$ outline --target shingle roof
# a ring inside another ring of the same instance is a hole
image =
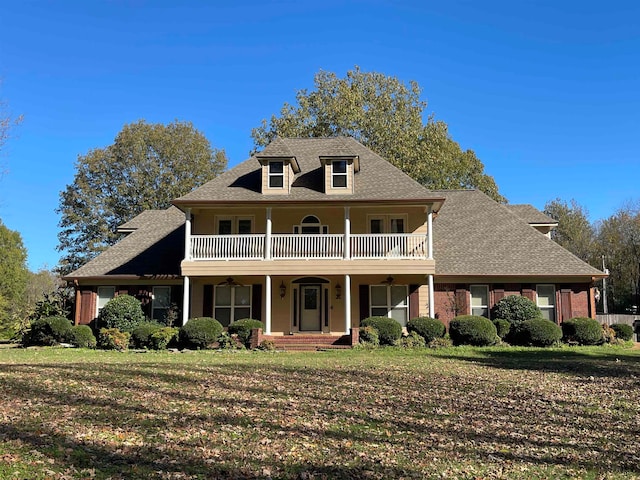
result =
[[[544,235],[532,228],[506,206],[496,202],[483,193],[475,190],[433,191],[433,193],[445,197],[445,201],[434,223],[434,256],[436,264],[436,275],[466,276],[603,276],[602,272],[590,266]]]
[[[117,231],[120,232],[130,232],[134,231],[148,223],[154,219],[156,215],[160,212],[165,212],[162,210],[145,210],[135,217],[122,225],[118,226]]]
[[[522,218],[526,222],[530,224],[557,224],[558,222],[537,209],[533,206],[529,204],[507,204],[506,207],[513,213]]]
[[[301,172],[295,175],[290,195],[265,195],[261,193],[261,172],[258,160],[254,156],[186,195],[175,200],[173,204],[182,205],[205,203],[223,203],[246,202],[255,203],[312,201],[317,202],[372,201],[423,201],[432,199],[436,201],[441,198],[428,190],[384,159],[352,138],[344,137],[333,138],[279,138],[276,146],[271,152],[269,147],[263,151],[271,155],[280,154],[288,150],[297,159]],[[327,156],[359,156],[360,172],[356,173],[354,182],[355,190],[353,194],[346,195],[326,195],[323,191],[323,173],[319,157]],[[258,158],[264,153],[257,153]]]
[[[77,270],[66,276],[67,279],[94,277],[109,275],[118,276],[181,276],[180,263],[184,256],[184,228],[185,216],[177,207],[171,207],[166,210],[154,210],[145,212],[145,215],[136,217],[137,229]]]

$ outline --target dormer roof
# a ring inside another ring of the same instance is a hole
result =
[[[300,173],[300,168],[295,156],[285,141],[281,137],[275,136],[277,137],[260,152],[255,155],[261,165],[270,160],[289,160],[291,167],[295,173]]]

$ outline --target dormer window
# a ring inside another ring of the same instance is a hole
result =
[[[348,173],[346,160],[335,160],[331,162],[331,183],[332,188],[347,188],[347,177]]]
[[[269,188],[284,188],[284,161],[270,161],[268,165]]]

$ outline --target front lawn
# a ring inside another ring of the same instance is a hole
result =
[[[637,478],[640,474],[640,351],[605,347],[549,349],[460,347],[437,350],[387,350],[289,354],[258,352],[129,353],[58,349],[0,349],[0,478],[6,479],[269,478]]]

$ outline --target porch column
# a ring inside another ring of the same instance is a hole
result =
[[[183,289],[183,297],[182,320],[182,325],[186,325],[189,319],[190,305],[190,280],[188,276],[184,276]]]
[[[265,280],[265,295],[266,299],[265,304],[265,328],[264,335],[271,335],[271,327],[272,293],[271,275],[266,275]]]
[[[434,293],[434,278],[433,274],[429,274],[428,277],[428,314],[430,318],[435,318],[435,314]]]
[[[350,259],[350,207],[344,207],[345,211],[344,236],[344,259]]]
[[[427,252],[428,256],[428,259],[433,259],[433,214],[432,207],[430,204],[428,208],[427,221],[427,234],[428,248]]]
[[[191,209],[186,207],[185,212],[185,241],[184,260],[191,260]]]
[[[264,256],[265,260],[271,260],[271,242],[272,226],[271,211],[272,211],[271,207],[266,207],[266,214],[265,247]]]
[[[351,279],[349,274],[345,274],[345,333],[350,335],[351,331]]]

